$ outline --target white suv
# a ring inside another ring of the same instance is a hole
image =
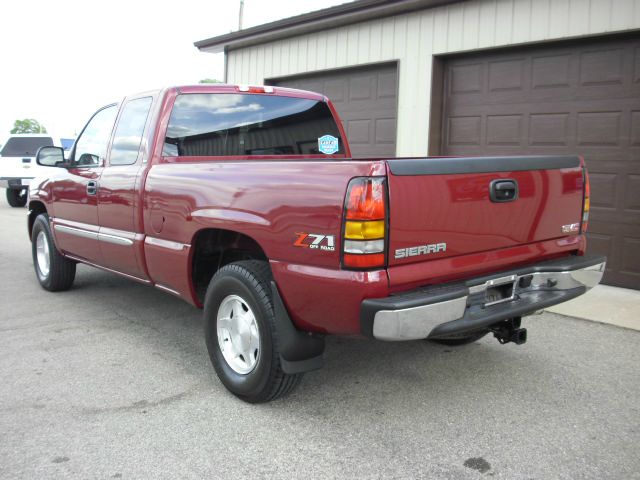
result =
[[[29,183],[32,179],[40,174],[48,175],[47,167],[38,166],[35,161],[35,155],[40,147],[53,145],[60,146],[60,141],[47,134],[12,134],[6,141],[0,152],[0,187],[6,188],[7,201],[13,207],[24,207],[27,201]]]

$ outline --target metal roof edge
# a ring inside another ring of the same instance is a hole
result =
[[[233,49],[241,48],[266,42],[319,31],[373,19],[386,17],[435,7],[460,2],[464,0],[358,0],[325,9],[279,20],[265,24],[194,42],[194,46],[200,50],[212,53],[218,53]]]

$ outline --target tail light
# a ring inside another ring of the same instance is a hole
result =
[[[385,177],[359,177],[351,180],[348,186],[345,202],[343,250],[343,265],[348,268],[367,269],[384,267],[386,263],[387,197]]]
[[[590,186],[589,177],[586,169],[584,169],[584,192],[583,211],[582,220],[581,233],[586,233],[588,227],[588,223],[590,206]]]

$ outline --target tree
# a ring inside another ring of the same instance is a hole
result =
[[[225,83],[217,79],[206,78],[199,81],[200,84],[208,84],[223,83]]]
[[[37,120],[33,119],[24,119],[22,120],[15,120],[13,129],[9,132],[12,134],[35,133],[47,133],[46,128],[40,124]]]

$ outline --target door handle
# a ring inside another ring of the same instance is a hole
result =
[[[97,194],[98,186],[98,182],[96,181],[89,181],[87,184],[86,190],[88,195],[95,195]]]
[[[490,185],[490,198],[492,202],[502,203],[514,201],[518,198],[518,184],[516,180],[508,179],[499,179],[491,181]]]

